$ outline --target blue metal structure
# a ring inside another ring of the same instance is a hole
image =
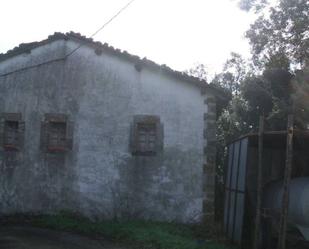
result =
[[[225,188],[224,211],[224,229],[227,236],[231,241],[241,245],[252,242],[252,238],[256,212],[257,188],[258,152],[258,134],[247,134],[234,141],[227,145],[228,153],[228,159],[225,172]],[[263,135],[263,149],[262,168],[263,180],[262,184],[263,188],[263,197],[267,196],[265,193],[270,191],[269,186],[273,183],[283,180],[285,164],[286,148],[286,131],[280,131],[278,132],[265,132]],[[305,132],[295,131],[294,140],[292,179],[297,179],[301,177],[309,177],[309,155],[308,151],[309,145],[309,133]],[[262,230],[266,224],[270,224],[261,234],[265,234],[265,230],[276,237],[278,226],[278,222],[277,217],[279,208],[270,210],[264,202],[263,205]]]

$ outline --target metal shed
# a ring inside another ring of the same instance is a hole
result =
[[[256,132],[241,137],[227,145],[228,153],[228,158],[225,173],[225,189],[224,212],[224,229],[227,236],[230,240],[243,246],[252,242],[254,230],[256,212],[258,185],[258,152],[259,136]],[[262,179],[263,190],[269,183],[280,181],[284,178],[285,165],[286,159],[287,131],[263,132],[263,139],[262,174]],[[293,166],[291,174],[292,179],[302,177],[309,177],[309,155],[308,151],[309,145],[309,133],[301,131],[294,131],[293,146],[293,154],[292,158]],[[270,231],[276,233],[275,228]]]

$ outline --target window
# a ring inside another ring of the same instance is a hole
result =
[[[24,122],[21,121],[21,114],[17,113],[5,113],[1,115],[0,129],[1,131],[1,143],[4,150],[19,150],[21,149],[23,144],[24,128]]]
[[[137,126],[137,143],[139,151],[142,152],[146,153],[150,152],[150,153],[155,151],[156,133],[156,124],[154,123],[138,123]]]
[[[68,121],[66,115],[62,114],[46,114],[45,119],[42,123],[41,138],[41,145],[44,151],[52,153],[65,152],[71,149],[72,145],[72,127]]]
[[[16,149],[18,148],[19,140],[19,125],[18,121],[5,121],[4,130],[4,147],[7,149]]]
[[[145,115],[138,115],[134,117],[131,138],[131,151],[133,155],[141,155],[148,156],[155,155],[162,150],[163,146],[163,127],[160,121],[159,117],[155,116]]]
[[[48,142],[48,150],[51,151],[65,150],[66,146],[66,122],[51,122],[49,123]]]

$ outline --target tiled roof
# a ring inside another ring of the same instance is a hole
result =
[[[38,42],[23,43],[16,47],[10,50],[3,54],[0,54],[0,62],[20,54],[26,53],[30,53],[32,49],[33,49],[57,40],[76,40],[87,46],[93,47],[98,54],[104,51],[126,59],[134,62],[137,67],[142,68],[143,66],[148,67],[162,71],[176,78],[193,84],[200,87],[202,89],[209,89],[213,91],[217,95],[224,95],[225,93],[215,85],[209,84],[205,81],[198,78],[179,71],[174,70],[169,67],[165,65],[160,65],[146,58],[141,58],[135,55],[130,54],[126,51],[122,51],[111,46],[106,43],[103,43],[95,41],[91,38],[87,38],[79,33],[72,32],[62,33],[57,32],[50,36],[46,39]]]

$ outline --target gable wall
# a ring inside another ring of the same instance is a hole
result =
[[[23,121],[25,121],[25,133],[23,150],[19,152],[6,152],[1,146],[0,151],[0,213],[31,212],[37,212],[39,211],[50,212],[54,210],[66,208],[69,204],[74,176],[73,168],[74,162],[74,153],[68,153],[65,157],[58,155],[51,155],[40,152],[40,137],[41,123],[45,113],[55,112],[72,114],[76,112],[76,105],[68,100],[72,92],[69,86],[63,85],[64,71],[64,62],[54,62],[46,65],[15,73],[0,78],[0,113],[4,112],[21,113]],[[47,60],[56,56],[59,51],[63,52],[64,42],[59,41],[43,47],[32,50],[30,54],[23,54],[0,63],[0,72],[10,72],[23,67]],[[75,99],[79,98],[77,93]]]
[[[0,205],[0,213],[14,210],[31,211],[54,211],[62,209],[72,209],[90,216],[106,217],[131,216],[163,220],[174,220],[188,222],[201,220],[204,195],[203,189],[204,137],[204,114],[207,110],[204,99],[197,87],[174,79],[161,72],[157,72],[144,68],[139,73],[135,68],[133,63],[105,53],[98,55],[90,47],[83,47],[66,60],[53,63],[19,73],[0,78],[1,102],[0,108],[5,112],[22,112],[26,122],[25,149],[16,156],[20,160],[12,167],[2,159],[2,167],[6,179],[2,182],[14,196],[12,203]],[[164,152],[156,157],[142,157],[132,156],[129,150],[130,127],[134,116],[139,114],[158,115],[164,126]],[[39,149],[40,120],[46,112],[59,112],[68,114],[74,125],[73,150],[64,156],[42,153]],[[76,47],[76,43],[69,42],[59,50],[61,40],[34,50],[31,55],[38,53],[38,58],[58,55],[53,52],[49,55],[43,55],[39,50],[46,47],[56,51],[63,51],[59,55]],[[0,191],[0,199],[8,199],[9,193]],[[14,60],[11,59],[10,70],[14,67]],[[0,71],[5,66],[1,62]],[[15,62],[23,59],[15,58]],[[29,194],[24,196],[26,189]]]

